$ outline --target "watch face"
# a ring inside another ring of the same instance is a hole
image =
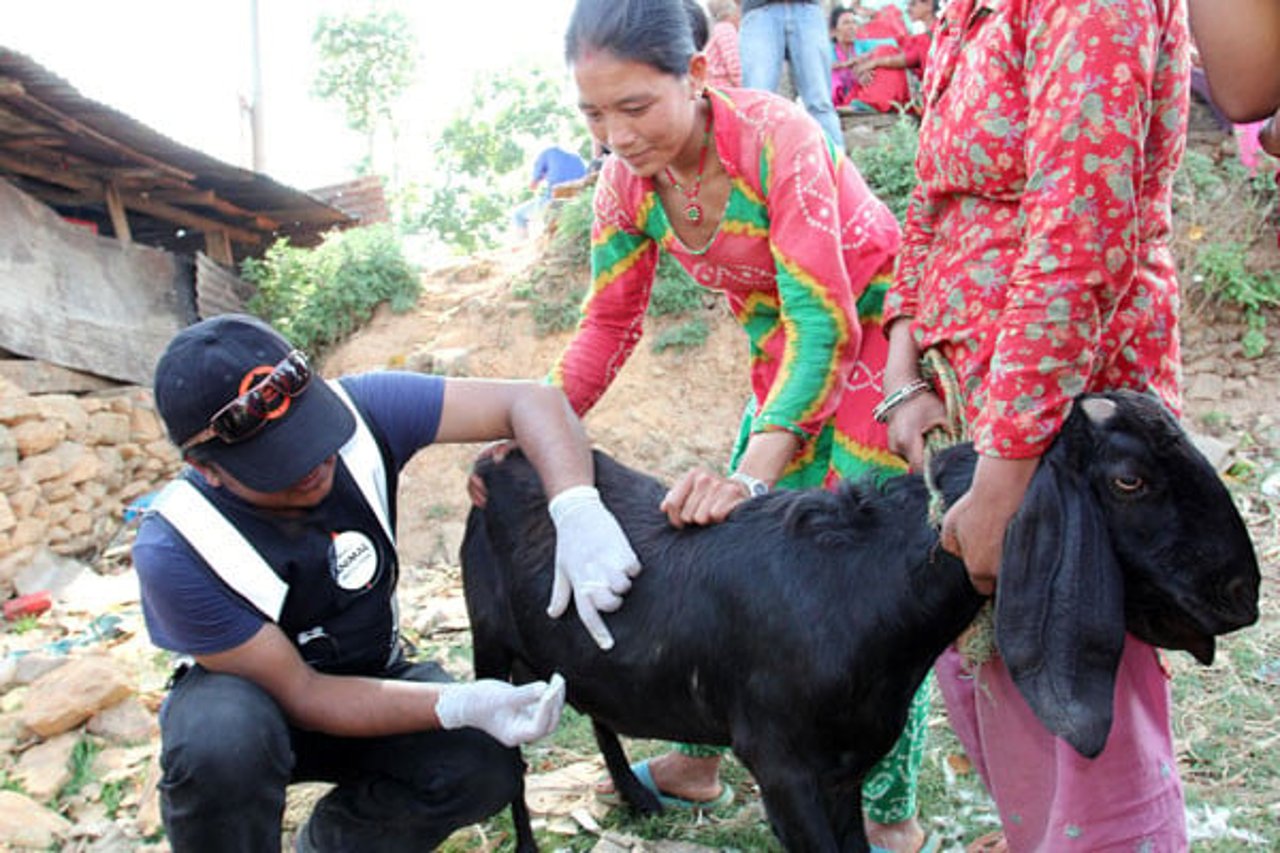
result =
[[[745,486],[748,492],[749,496],[754,497],[760,496],[768,493],[769,489],[768,485],[763,481],[741,472],[736,472],[729,478],[735,480]]]

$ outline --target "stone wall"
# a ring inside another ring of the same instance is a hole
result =
[[[0,379],[0,598],[7,595],[13,573],[42,545],[64,555],[87,556],[107,545],[123,523],[124,510],[132,500],[159,487],[181,467],[179,456],[167,439],[155,410],[149,389],[131,386],[83,394],[31,394],[7,380]]]

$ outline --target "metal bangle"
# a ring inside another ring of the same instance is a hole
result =
[[[872,416],[875,421],[882,424],[887,423],[888,418],[892,411],[901,405],[925,392],[932,391],[932,385],[924,379],[916,379],[892,392],[881,401],[872,411]]]

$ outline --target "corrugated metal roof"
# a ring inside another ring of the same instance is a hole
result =
[[[70,218],[92,221],[102,234],[114,234],[111,193],[120,198],[134,240],[192,254],[205,246],[204,233],[222,227],[229,237],[236,259],[260,253],[278,237],[287,235],[296,245],[313,245],[327,229],[355,224],[355,218],[307,193],[281,184],[267,176],[223,162],[179,143],[116,110],[81,95],[73,86],[22,54],[0,46],[0,175]]]

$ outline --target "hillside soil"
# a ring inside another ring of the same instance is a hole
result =
[[[703,310],[712,333],[703,347],[655,353],[649,342],[666,326],[685,319],[649,319],[646,334],[615,383],[584,421],[595,444],[634,466],[670,481],[694,464],[725,465],[746,397],[746,339],[725,309],[718,305]],[[415,309],[400,316],[382,308],[362,331],[330,353],[323,366],[327,375],[416,365],[441,366],[432,353],[446,353],[457,371],[473,377],[543,378],[571,335],[535,336],[528,303],[512,297],[513,285],[538,258],[538,247],[530,245],[429,274],[424,278],[424,292]],[[1198,299],[1189,299],[1183,318],[1185,422],[1195,431],[1218,438],[1222,453],[1245,452],[1263,468],[1274,462],[1280,442],[1280,345],[1261,358],[1245,359],[1238,343],[1245,329],[1236,311]],[[466,510],[465,476],[478,448],[440,445],[420,454],[406,469],[400,496],[401,553],[407,566],[439,558],[440,521],[462,522]]]

